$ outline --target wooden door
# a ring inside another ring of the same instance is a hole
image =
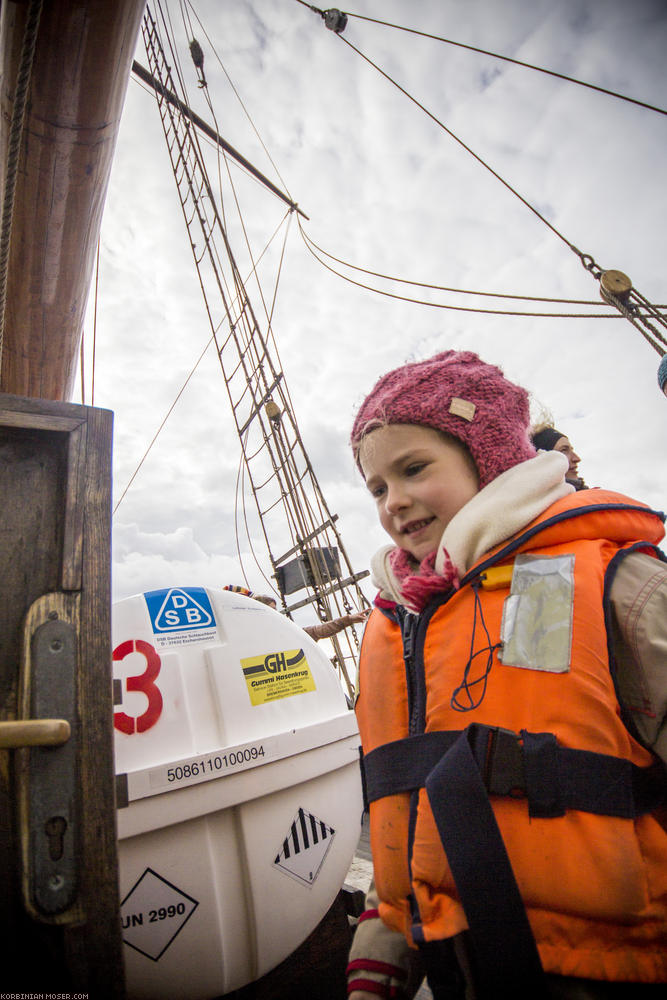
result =
[[[3,945],[3,991],[83,993],[96,999],[124,997],[116,847],[112,721],[113,713],[110,617],[111,451],[112,413],[100,409],[0,394],[0,886],[0,928]],[[34,718],[56,720],[42,725],[36,736]],[[27,741],[51,741],[49,745],[20,746]],[[16,720],[29,720],[17,735]]]

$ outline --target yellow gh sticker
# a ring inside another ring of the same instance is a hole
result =
[[[315,690],[316,686],[303,649],[273,652],[261,656],[257,656],[241,659],[241,663],[251,702],[253,706]]]

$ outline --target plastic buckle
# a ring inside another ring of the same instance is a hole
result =
[[[479,724],[472,724],[469,728],[471,732],[471,745],[479,766],[485,786],[489,794],[513,797],[525,797],[526,787],[523,757],[523,749],[519,735],[511,730]]]
[[[519,735],[512,731],[501,728],[496,728],[488,757],[487,787],[490,794],[518,797],[524,796],[526,789],[522,746]]]

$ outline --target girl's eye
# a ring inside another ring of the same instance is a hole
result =
[[[405,472],[406,476],[415,476],[425,468],[425,463],[413,463],[406,467]]]
[[[375,500],[380,499],[384,495],[385,491],[385,486],[376,486],[370,491],[372,496]]]

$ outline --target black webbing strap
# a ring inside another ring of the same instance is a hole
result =
[[[488,794],[526,797],[530,815],[536,817],[559,817],[569,809],[633,819],[667,802],[666,771],[661,761],[643,769],[624,759],[560,746],[553,734],[522,731],[520,735],[504,729],[475,723],[467,727],[465,732]],[[461,735],[460,731],[427,732],[382,745],[361,758],[366,805],[382,797],[424,787],[429,774]]]
[[[476,996],[496,997],[501,983],[504,997],[542,997],[548,994],[537,947],[483,780],[465,731],[426,778],[425,787],[437,827],[468,923],[476,970]]]

